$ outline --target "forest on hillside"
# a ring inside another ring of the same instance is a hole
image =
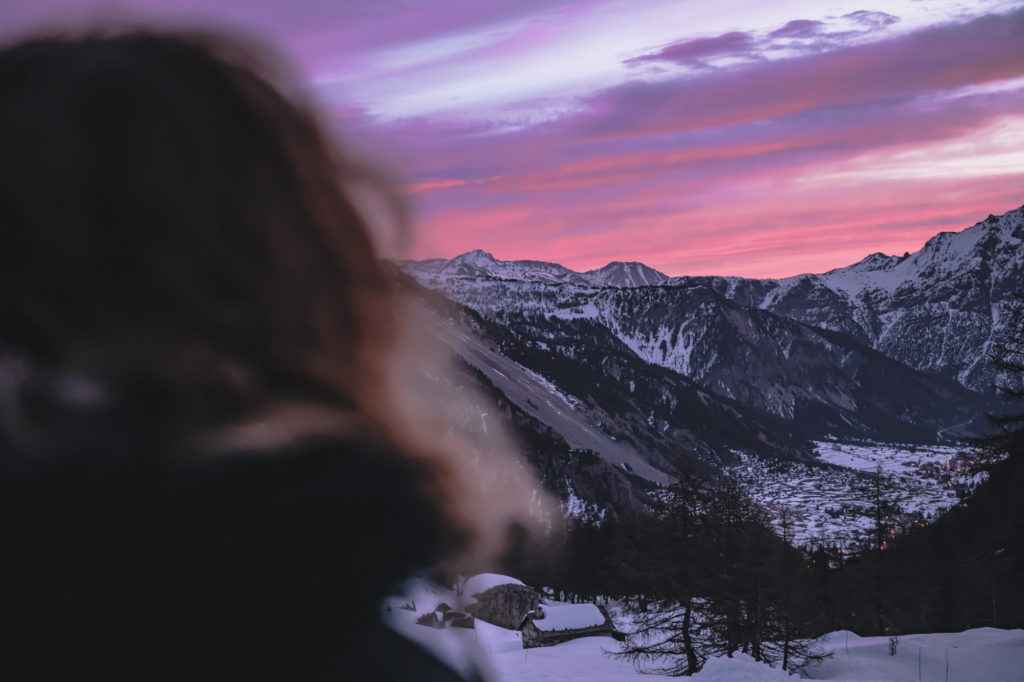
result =
[[[561,599],[572,601],[618,600],[628,604],[636,628],[620,654],[639,663],[672,659],[671,674],[693,674],[710,657],[739,651],[788,670],[798,669],[816,659],[815,638],[839,630],[890,637],[894,651],[902,634],[921,632],[954,632],[977,627],[1024,628],[1024,432],[1024,411],[992,416],[993,436],[978,443],[983,454],[974,465],[987,476],[969,497],[933,522],[906,524],[880,477],[871,497],[874,522],[870,542],[857,552],[826,542],[794,547],[788,510],[767,510],[727,476],[713,476],[680,458],[672,485],[651,494],[652,503],[644,512],[586,520],[567,517],[564,528],[540,540],[520,538],[506,556],[501,569],[535,585],[550,586]],[[1021,346],[1008,345],[997,360],[1000,369],[1022,377]],[[1002,388],[1011,400],[1024,398],[1024,394],[1010,385]]]

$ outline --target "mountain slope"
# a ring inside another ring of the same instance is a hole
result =
[[[484,394],[500,411],[481,405],[471,421],[482,424],[498,417],[517,436],[518,444],[547,487],[564,501],[593,510],[636,508],[644,504],[644,492],[656,484],[666,483],[681,458],[709,471],[736,462],[736,451],[767,458],[811,462],[813,448],[792,425],[778,418],[705,391],[672,370],[645,362],[603,326],[587,319],[549,320],[519,316],[499,324],[468,308],[455,305],[434,292],[411,289],[426,312],[422,317],[422,329],[452,349],[459,359],[456,380],[469,390]]]
[[[810,325],[841,332],[910,367],[952,379],[973,390],[990,392],[996,376],[989,357],[1006,336],[1006,320],[1024,293],[1024,206],[1000,216],[992,216],[960,232],[943,232],[930,239],[920,251],[902,256],[870,255],[858,263],[817,275],[804,275],[778,280],[747,280],[736,278],[676,278],[675,284],[704,283],[737,303],[758,307]]]
[[[739,305],[703,285],[622,288],[561,285],[477,277],[447,278],[434,285],[447,296],[472,309],[494,325],[503,326],[525,347],[547,352],[570,347],[575,354],[592,353],[591,364],[598,368],[616,353],[686,376],[705,390],[799,425],[798,430],[809,437],[852,436],[889,440],[928,442],[964,434],[985,406],[984,398],[950,381],[914,371],[841,334],[817,329],[760,309]],[[512,343],[503,350],[512,358],[519,352]]]

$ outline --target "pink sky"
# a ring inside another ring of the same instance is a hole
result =
[[[748,0],[684,3],[673,0],[443,0],[165,1],[7,0],[3,27],[9,34],[32,25],[125,15],[233,26],[266,37],[295,59],[310,80],[317,100],[349,145],[374,158],[403,182],[419,216],[416,244],[403,257],[448,257],[479,247],[502,259],[544,259],[584,271],[614,260],[640,260],[669,274],[781,276],[845,266],[873,252],[913,252],[939,230],[954,230],[1024,204],[1024,1],[890,0],[881,6],[846,0],[765,3]]]

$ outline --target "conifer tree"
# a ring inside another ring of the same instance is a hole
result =
[[[649,521],[634,564],[644,576],[643,581],[649,587],[643,603],[634,612],[634,630],[629,636],[619,656],[649,667],[651,672],[673,675],[692,675],[702,667],[709,653],[699,635],[707,619],[701,595],[704,588],[702,577],[709,564],[706,554],[706,509],[708,502],[707,484],[687,469],[680,469],[674,482],[656,502],[655,515]]]

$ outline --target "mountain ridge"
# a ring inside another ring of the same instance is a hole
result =
[[[808,273],[778,279],[711,276],[669,277],[639,262],[613,262],[597,270],[578,272],[557,264],[540,261],[501,261],[478,249],[445,261],[403,261],[403,268],[429,288],[454,289],[451,279],[504,280],[573,287],[582,293],[590,289],[684,288],[699,284],[740,305],[760,309],[814,327],[845,334],[860,343],[917,370],[950,379],[973,391],[990,392],[998,377],[987,359],[1005,339],[1007,319],[1021,294],[1024,271],[1024,206],[999,216],[993,215],[961,231],[936,233],[920,250],[900,256],[874,253],[849,266],[818,274]]]
[[[487,420],[503,420],[542,482],[574,515],[587,518],[645,506],[652,486],[662,485],[678,463],[687,461],[711,473],[757,458],[768,467],[820,467],[814,443],[842,441],[945,445],[982,432],[984,412],[993,410],[995,397],[971,386],[1018,298],[1024,274],[1019,248],[1024,242],[1024,207],[958,232],[937,234],[913,255],[870,254],[851,266],[775,280],[709,276],[672,278],[640,263],[614,263],[582,273],[545,261],[501,261],[481,249],[447,259],[399,262],[396,275],[431,314],[427,331],[451,349],[458,368],[452,380],[483,402],[469,401],[485,441]]]
[[[540,263],[554,266],[583,277],[604,271],[614,266],[641,266],[663,277],[665,281],[674,281],[712,277],[717,279],[732,280],[753,280],[781,282],[809,276],[824,277],[834,273],[853,269],[876,262],[889,262],[898,263],[920,253],[936,243],[941,243],[950,238],[965,235],[976,229],[995,225],[1005,228],[1007,219],[1019,221],[1024,215],[1024,204],[1000,215],[991,214],[986,218],[958,231],[940,231],[931,236],[918,251],[906,252],[901,256],[882,252],[874,252],[867,255],[859,261],[846,266],[841,266],[819,273],[807,272],[781,277],[750,277],[739,275],[667,275],[640,261],[611,261],[602,267],[585,271],[577,271],[558,263],[530,259],[510,260],[502,260],[481,249],[474,249],[447,259],[439,257],[420,260],[407,259],[399,261],[403,266],[420,264],[445,263],[462,260],[468,257],[485,259],[498,266],[517,264],[533,264]],[[658,285],[656,283],[634,285],[639,286]]]

